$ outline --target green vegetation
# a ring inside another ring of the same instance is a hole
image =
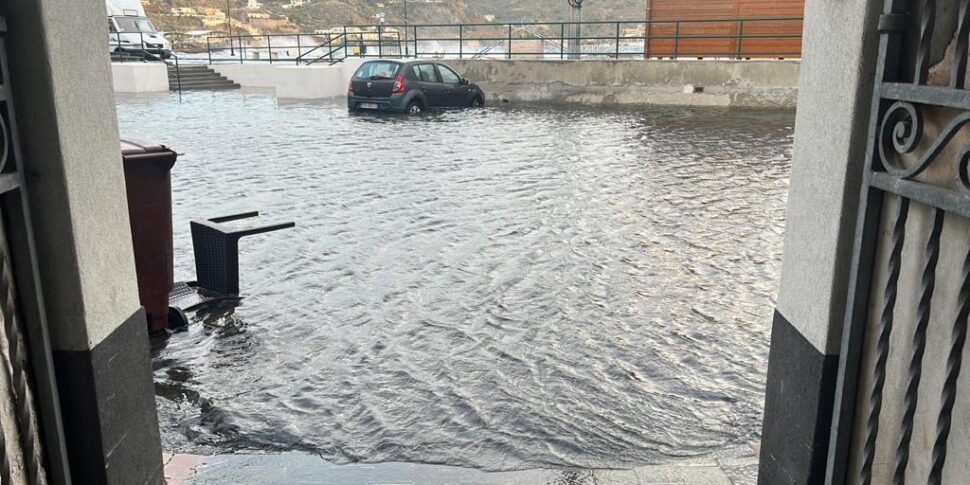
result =
[[[404,0],[260,0],[253,5],[247,0],[228,0],[233,14],[233,31],[244,31],[252,34],[306,32],[351,24],[375,24],[379,13],[385,13],[386,23],[404,23]],[[408,18],[411,23],[467,23],[531,21],[560,21],[569,19],[569,11],[564,0],[407,0]],[[143,0],[149,15],[159,28],[166,31],[183,32],[194,30],[225,31],[226,0]],[[644,18],[645,0],[587,0],[583,20],[636,20]]]

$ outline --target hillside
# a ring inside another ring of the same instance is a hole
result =
[[[351,24],[376,24],[379,13],[385,13],[386,23],[404,23],[404,0],[229,0],[233,22],[233,30],[255,34],[305,32]],[[408,20],[412,23],[465,23],[533,21],[560,21],[569,19],[569,11],[564,0],[407,0]],[[225,16],[226,0],[142,0],[150,17],[157,26],[164,31],[181,32],[196,30],[226,31]],[[587,0],[583,20],[636,20],[644,18],[645,0]]]
[[[474,0],[468,3],[475,4],[475,11],[479,16],[490,15],[495,15],[498,22],[534,21],[565,21],[569,19],[569,11],[564,0]],[[584,20],[590,21],[613,20],[641,20],[645,17],[646,0],[585,0],[583,12]]]

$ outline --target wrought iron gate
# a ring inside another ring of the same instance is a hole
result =
[[[965,420],[970,414],[970,382],[960,378],[970,312],[970,129],[970,93],[966,89],[968,46],[970,39],[970,0],[887,0],[878,25],[880,39],[867,156],[843,340],[826,483],[939,483],[966,480],[967,459],[946,461],[950,450],[966,451],[970,441],[965,425],[951,426],[955,416]]]
[[[0,396],[0,402],[12,401],[13,416],[7,416],[7,429],[15,429],[19,446],[6,446],[9,438],[0,427],[0,483],[13,483],[14,477],[31,484],[43,483],[70,484],[61,418],[43,304],[37,276],[37,261],[34,247],[19,140],[13,107],[6,47],[6,21],[0,16],[0,317],[3,323],[0,369],[9,385],[9,395]],[[8,455],[8,450],[17,450],[18,457]]]

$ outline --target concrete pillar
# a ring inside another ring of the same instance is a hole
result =
[[[877,20],[883,3],[879,1],[818,0],[806,3],[803,54],[783,266],[770,350],[759,483],[767,485],[823,483],[841,338],[858,204],[866,155],[873,82],[878,47]]]
[[[110,67],[105,35],[106,9],[104,2],[79,2],[75,0],[0,0],[0,9],[7,19],[7,46],[18,123],[36,241],[41,285],[44,297],[73,483],[142,484],[164,483],[145,317],[138,299]]]

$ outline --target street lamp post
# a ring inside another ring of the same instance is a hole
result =
[[[573,23],[573,37],[570,41],[571,58],[578,59],[581,57],[582,37],[582,23],[583,19],[582,12],[583,4],[584,0],[567,0],[568,7],[571,7],[570,18]]]
[[[228,29],[231,56],[235,56],[232,37],[231,22],[231,0],[226,0],[227,7],[226,12],[226,17]]]
[[[409,30],[408,7],[407,0],[403,0],[404,17],[405,39],[405,47],[406,53],[405,57],[409,57],[410,53],[409,48]]]

